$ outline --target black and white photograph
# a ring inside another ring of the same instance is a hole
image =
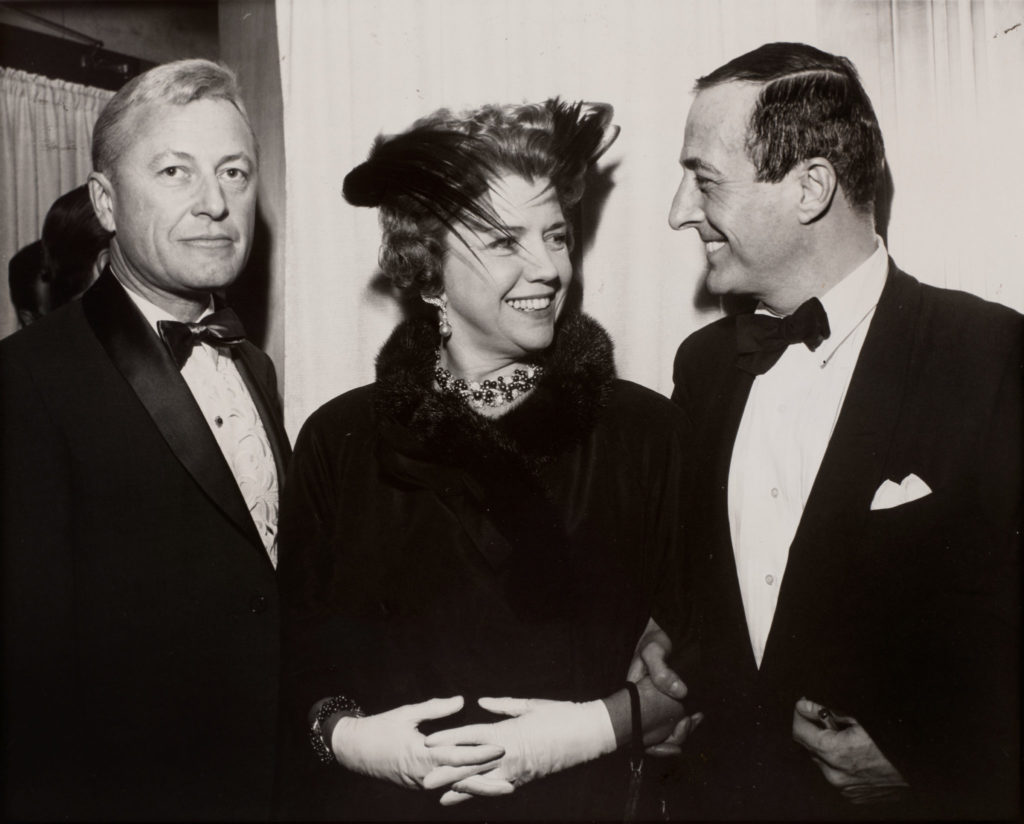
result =
[[[1024,442],[1024,0],[0,0],[0,251],[9,276],[0,296],[0,802],[9,821],[1020,821],[1022,520]]]

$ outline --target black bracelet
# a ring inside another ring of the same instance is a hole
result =
[[[631,739],[629,749],[629,768],[630,772],[623,821],[632,822],[637,820],[638,808],[641,793],[644,750],[642,716],[639,691],[635,683],[627,681],[626,688],[629,694],[631,709]]]
[[[626,681],[626,687],[629,694],[631,709],[631,738],[629,751],[631,761],[638,761],[643,758],[644,750],[643,735],[642,712],[638,687],[634,682]]]
[[[311,745],[319,761],[326,765],[334,763],[335,758],[329,743],[325,738],[322,727],[331,715],[344,712],[356,717],[364,717],[365,713],[354,700],[343,696],[336,696],[324,700],[318,710],[309,732]]]

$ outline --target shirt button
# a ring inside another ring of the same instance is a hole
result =
[[[769,574],[765,576],[765,580],[766,584],[771,585],[773,584],[775,579],[774,579],[773,575]]]
[[[257,594],[251,598],[249,606],[250,612],[257,615],[263,613],[266,609],[266,598],[261,594]]]
[[[221,416],[217,416],[214,418],[214,422],[217,427],[222,427],[224,422],[222,417]]]
[[[773,487],[770,491],[770,493],[773,498],[777,498],[779,496],[779,492],[778,488]]]

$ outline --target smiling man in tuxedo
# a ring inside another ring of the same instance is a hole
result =
[[[691,640],[699,647],[700,665],[681,674],[706,717],[689,742],[706,768],[693,778],[691,811],[711,818],[1000,817],[1017,813],[1019,777],[1019,549],[1021,489],[1022,317],[1011,310],[969,295],[924,285],[895,267],[875,229],[876,195],[884,170],[883,141],[873,109],[851,62],[802,44],[774,43],[737,58],[697,82],[680,159],[684,174],[668,215],[673,229],[695,229],[706,247],[709,291],[756,298],[757,312],[723,318],[684,340],[676,357],[674,400],[688,413],[698,435],[689,500],[689,599],[696,613]],[[642,655],[657,682],[672,684],[656,645]]]
[[[3,769],[5,814],[16,819],[266,819],[271,811],[276,736],[279,638],[275,575],[278,492],[289,450],[279,415],[275,373],[269,358],[245,340],[241,324],[219,297],[243,270],[252,243],[258,167],[256,140],[231,71],[205,60],[187,60],[160,66],[131,81],[109,101],[95,126],[90,194],[99,220],[112,235],[109,265],[85,296],[0,343],[2,483],[0,494],[3,573]]]

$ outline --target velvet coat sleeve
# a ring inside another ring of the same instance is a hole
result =
[[[347,460],[346,445],[373,452],[367,440],[372,438],[373,424],[368,400],[371,389],[356,390],[352,404],[345,403],[340,428],[319,425],[325,418],[338,419],[330,410],[339,407],[337,402],[315,413],[299,432],[281,499],[279,542],[281,553],[277,572],[282,613],[281,757],[282,808],[278,812],[287,819],[308,817],[311,808],[304,806],[323,766],[318,763],[308,739],[310,709],[319,699],[347,693],[346,670],[353,662],[342,660],[333,653],[332,636],[345,615],[332,611],[323,603],[324,593],[331,590],[330,577],[337,565],[333,554],[339,549],[335,537],[338,504],[343,500],[336,467]],[[359,570],[352,567],[350,574],[359,575]]]

